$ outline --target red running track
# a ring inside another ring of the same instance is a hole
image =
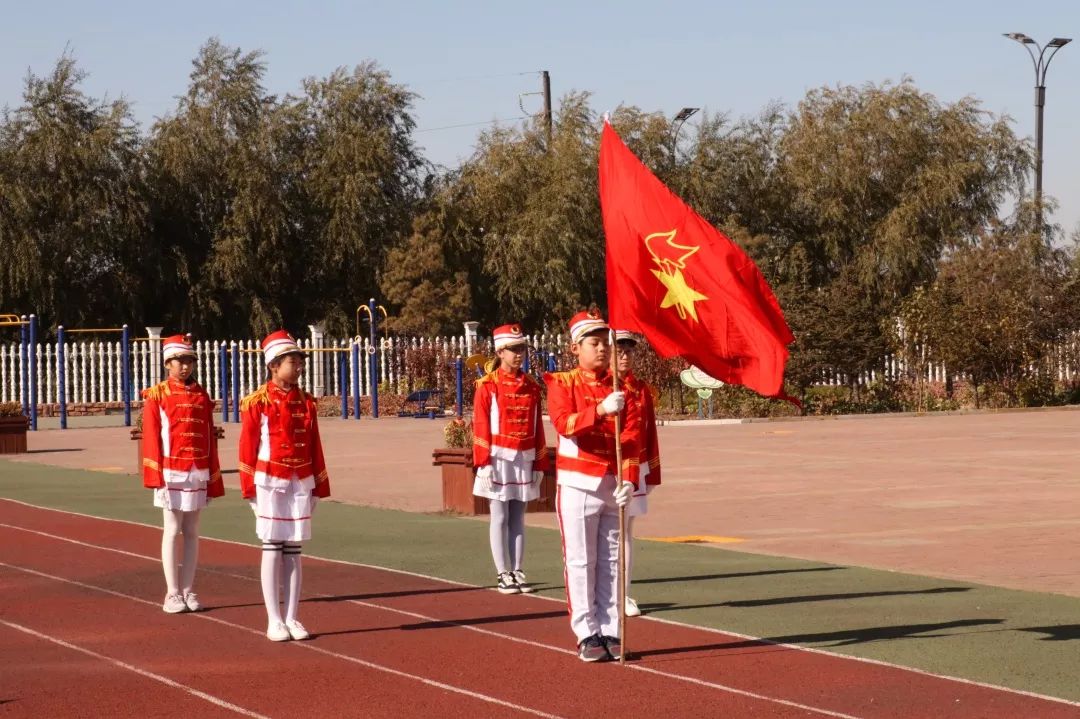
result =
[[[302,620],[317,635],[313,641],[276,644],[264,639],[265,619],[257,577],[258,547],[203,539],[197,589],[210,611],[170,616],[160,611],[163,581],[157,556],[161,530],[146,526],[80,516],[0,500],[0,583],[18,602],[5,601],[0,616],[6,666],[19,664],[0,684],[0,709],[9,716],[162,716],[194,709],[198,716],[530,716],[590,717],[594,716],[885,717],[1080,717],[1077,705],[853,659],[750,640],[703,629],[643,619],[631,621],[631,637],[644,658],[626,665],[582,665],[575,657],[563,604],[535,597],[503,596],[488,590],[377,568],[306,558]],[[69,688],[58,699],[56,686]]]

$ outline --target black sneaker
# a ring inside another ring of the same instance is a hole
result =
[[[602,636],[600,640],[608,655],[613,660],[619,660],[621,656],[621,643],[619,638],[610,636]]]
[[[578,646],[578,653],[579,659],[585,662],[595,662],[607,660],[611,657],[599,635],[593,635],[582,640]]]
[[[496,588],[499,593],[506,594],[511,594],[520,593],[521,589],[518,585],[513,574],[509,572],[503,572],[498,575]]]

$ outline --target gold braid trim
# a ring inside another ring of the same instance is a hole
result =
[[[164,381],[142,391],[142,395],[144,399],[149,399],[160,402],[163,398],[171,395],[171,391],[169,388],[167,381]]]
[[[246,411],[252,406],[258,404],[269,405],[271,401],[265,385],[260,387],[242,399],[240,407],[242,411]]]

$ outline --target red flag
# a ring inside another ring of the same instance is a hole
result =
[[[610,326],[640,332],[663,357],[681,356],[718,380],[748,387],[763,395],[782,398],[783,372],[789,354],[786,346],[794,340],[777,301],[756,265],[734,242],[703,219],[656,178],[625,145],[611,126],[605,121],[599,159],[599,185],[606,243],[606,268]]]

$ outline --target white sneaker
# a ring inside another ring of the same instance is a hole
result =
[[[269,624],[266,634],[267,638],[274,642],[289,641],[292,637],[289,630],[284,623],[279,622]]]
[[[517,570],[513,570],[511,573],[521,593],[533,593],[535,590],[527,581],[525,573],[519,569]]]
[[[170,594],[165,597],[163,605],[163,611],[167,613],[174,614],[185,612],[188,608],[182,595],[178,594]]]
[[[285,622],[285,626],[289,634],[293,640],[304,640],[310,638],[310,634],[300,622],[295,620]]]
[[[184,595],[184,602],[188,610],[192,612],[196,612],[201,610],[202,606],[198,599],[197,594],[191,592]]]
[[[641,616],[641,611],[636,602],[631,597],[626,597],[625,602],[625,616]]]

